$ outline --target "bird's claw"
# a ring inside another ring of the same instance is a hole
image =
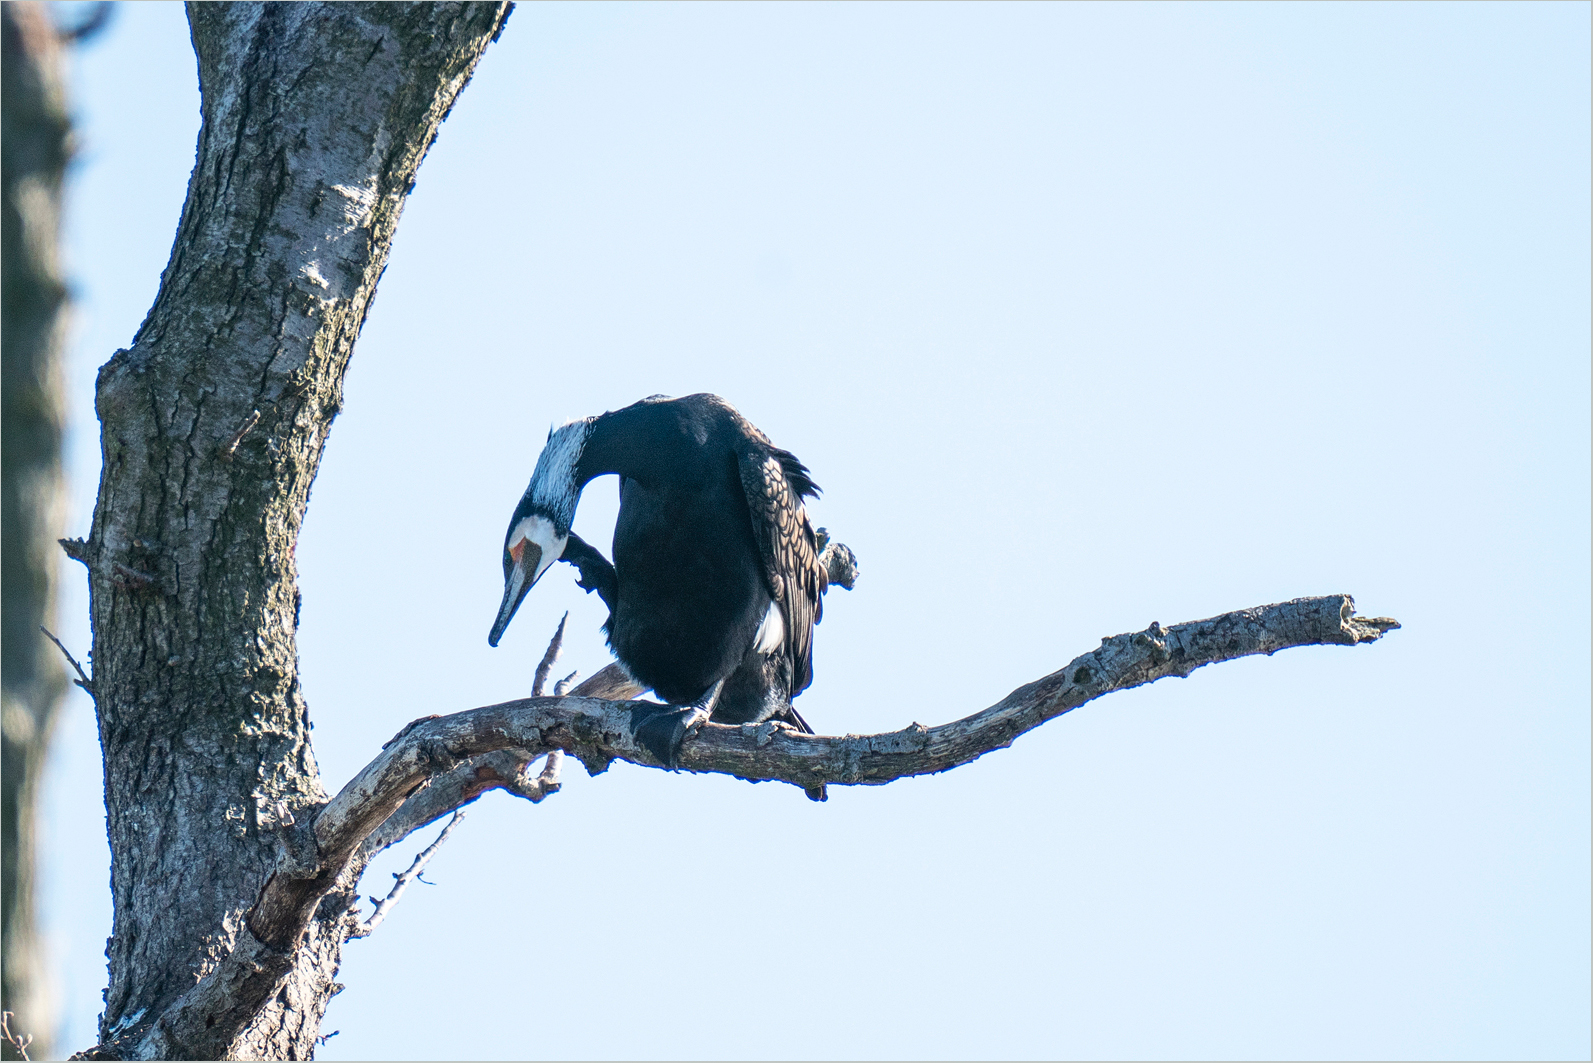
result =
[[[679,770],[679,754],[686,738],[709,720],[709,711],[695,705],[679,709],[643,704],[631,709],[631,727],[634,741],[670,770]]]

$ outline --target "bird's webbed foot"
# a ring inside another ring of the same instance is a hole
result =
[[[700,708],[677,709],[667,706],[644,704],[631,709],[631,726],[634,739],[645,750],[670,770],[677,770],[679,753],[688,734],[708,718],[708,714]]]
[[[687,706],[659,705],[647,703],[639,704],[631,710],[631,726],[633,738],[639,745],[670,770],[679,770],[679,754],[686,737],[710,719],[712,708],[723,685],[722,679],[706,695]]]

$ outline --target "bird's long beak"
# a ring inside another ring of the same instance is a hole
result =
[[[495,647],[522,601],[538,578],[542,551],[538,545],[526,541],[522,550],[506,574],[504,594],[496,619],[489,634],[489,645]]]

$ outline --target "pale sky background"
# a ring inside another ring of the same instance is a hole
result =
[[[1301,596],[1345,592],[1406,626],[1372,647],[1291,649],[1101,699],[952,774],[807,800],[794,788],[617,766],[537,806],[489,794],[373,938],[349,944],[321,1058],[732,1057],[1586,1058],[1590,1050],[1589,4],[523,5],[483,61],[422,169],[354,361],[301,541],[303,672],[325,786],[334,792],[407,720],[521,696],[559,612],[572,609],[569,663],[588,673],[605,663],[600,607],[562,565],[533,592],[497,651],[484,640],[501,592],[500,538],[550,424],[661,393],[718,392],[811,466],[826,495],[813,511],[862,558],[860,588],[830,595],[802,712],[821,732],[867,732],[964,716],[1118,633]],[[74,67],[82,147],[69,199],[69,263],[79,301],[71,358],[73,534],[87,533],[98,469],[93,372],[132,336],[154,296],[183,198],[199,121],[195,66],[178,4],[131,4]],[[111,915],[98,755],[89,701],[73,695],[49,772],[44,899],[63,992],[63,1050],[92,1045]],[[607,480],[589,489],[576,528],[607,549],[616,491]],[[68,566],[61,636],[80,655],[89,645],[83,577]],[[364,892],[381,892],[432,830],[372,868]]]

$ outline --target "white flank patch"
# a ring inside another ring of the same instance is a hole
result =
[[[511,552],[521,543],[528,542],[539,547],[541,552],[536,571],[530,575],[531,582],[535,582],[561,555],[568,540],[568,536],[559,536],[552,522],[540,515],[530,515],[521,520],[510,535],[508,545]]]
[[[785,626],[782,612],[777,602],[771,602],[756,633],[754,645],[757,651],[762,654],[770,654],[783,645],[785,634]]]

